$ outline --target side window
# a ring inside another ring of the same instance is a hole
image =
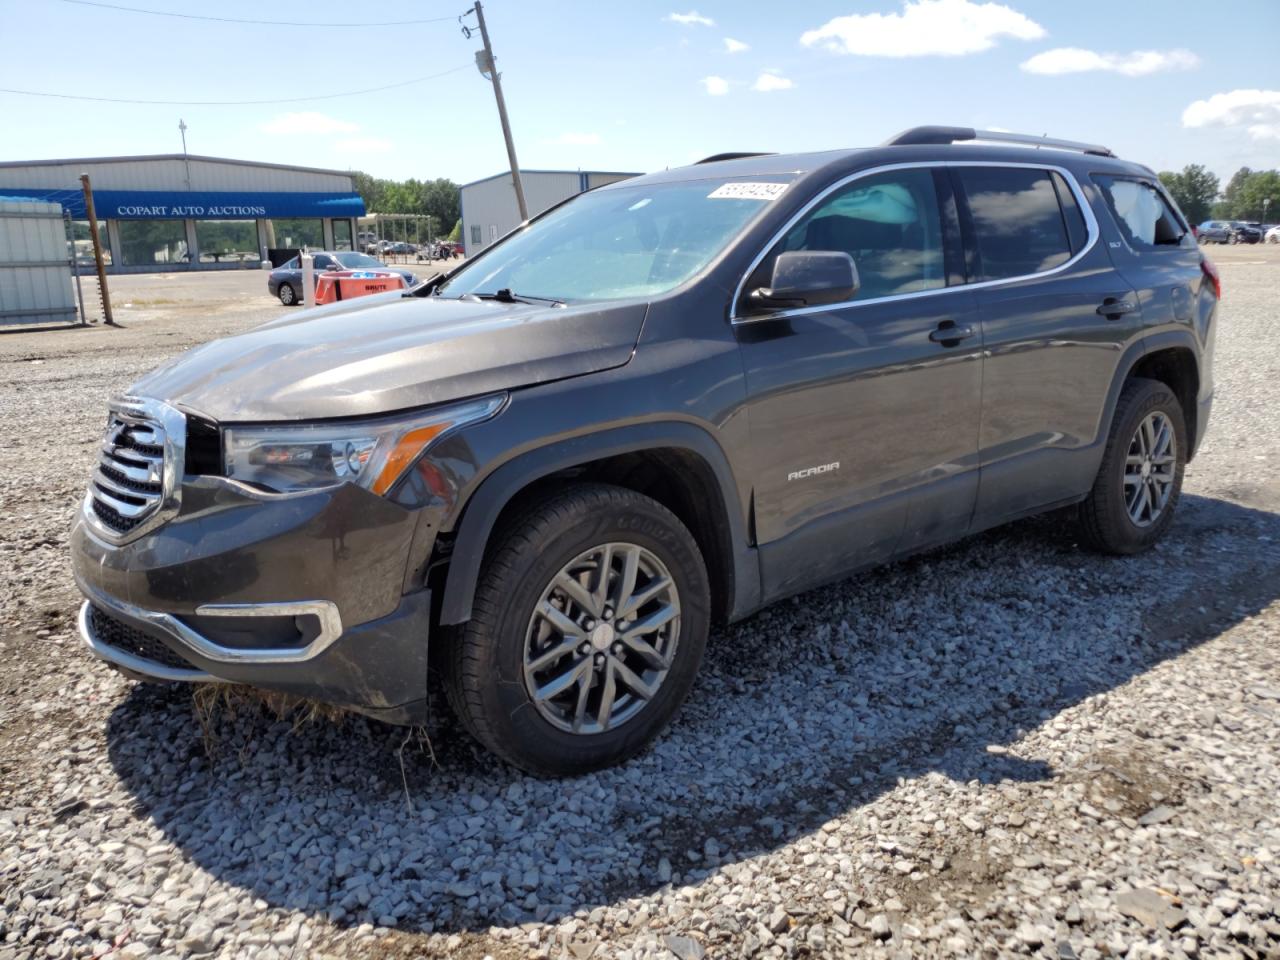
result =
[[[478,225],[471,225],[471,243],[474,245],[478,245],[482,243],[481,234],[481,227]]]
[[[313,265],[316,270],[324,269],[325,270],[330,269],[334,266],[334,262],[330,257],[323,255],[318,255],[314,257]]]
[[[1088,231],[1086,222],[1075,195],[1063,176],[1056,172],[1051,172],[1051,178],[1056,190],[1067,230],[1072,254],[1077,254],[1083,249],[1087,241]]]
[[[937,196],[931,171],[923,168],[887,172],[859,179],[825,199],[796,224],[761,263],[748,287],[767,285],[777,253],[792,251],[841,251],[850,254],[857,268],[860,284],[857,301],[944,287],[946,283],[943,242]]]
[[[1001,280],[1040,273],[1060,265],[1070,259],[1073,248],[1050,171],[1029,168],[957,167],[955,171],[966,197],[981,266],[980,280]]]
[[[1131,247],[1137,250],[1182,245],[1188,232],[1181,220],[1158,190],[1149,183],[1135,179],[1096,175],[1093,179],[1100,187],[1108,207],[1120,230]]]

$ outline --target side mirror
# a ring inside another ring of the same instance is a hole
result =
[[[770,286],[758,288],[749,293],[748,302],[754,309],[775,310],[838,303],[852,299],[860,286],[856,267],[849,253],[834,251],[791,251],[779,254],[774,261]]]

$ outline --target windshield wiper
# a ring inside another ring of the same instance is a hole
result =
[[[534,301],[549,303],[555,305],[563,305],[564,301],[558,299],[525,294],[516,294],[509,288],[502,288],[493,293],[475,293],[470,295],[479,299],[488,300],[504,303],[530,303]]]

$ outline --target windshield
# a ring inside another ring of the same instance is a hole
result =
[[[745,225],[786,189],[787,182],[700,180],[615,187],[583,194],[504,241],[499,247],[461,270],[435,291],[442,296],[484,295],[507,289],[515,295],[569,301],[590,301],[659,295],[676,287],[700,271],[740,233]]]
[[[383,266],[379,260],[365,254],[350,252],[335,253],[335,257],[343,266],[348,268],[377,267]]]

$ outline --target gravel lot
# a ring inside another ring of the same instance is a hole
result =
[[[359,718],[291,725],[251,708],[217,711],[201,725],[188,689],[134,685],[88,657],[73,633],[77,598],[66,557],[67,526],[85,487],[106,397],[177,350],[278,314],[256,274],[211,299],[200,278],[124,278],[114,285],[124,328],[0,335],[0,407],[13,451],[0,490],[0,957],[204,954],[253,957],[672,957],[807,956],[1280,957],[1280,417],[1280,248],[1214,248],[1225,286],[1217,355],[1218,406],[1170,537],[1148,557],[1105,560],[1079,550],[1061,517],[1038,518],[797,598],[714,635],[700,682],[671,732],[628,767],[563,783],[529,780],[474,749],[444,712],[425,738]]]

